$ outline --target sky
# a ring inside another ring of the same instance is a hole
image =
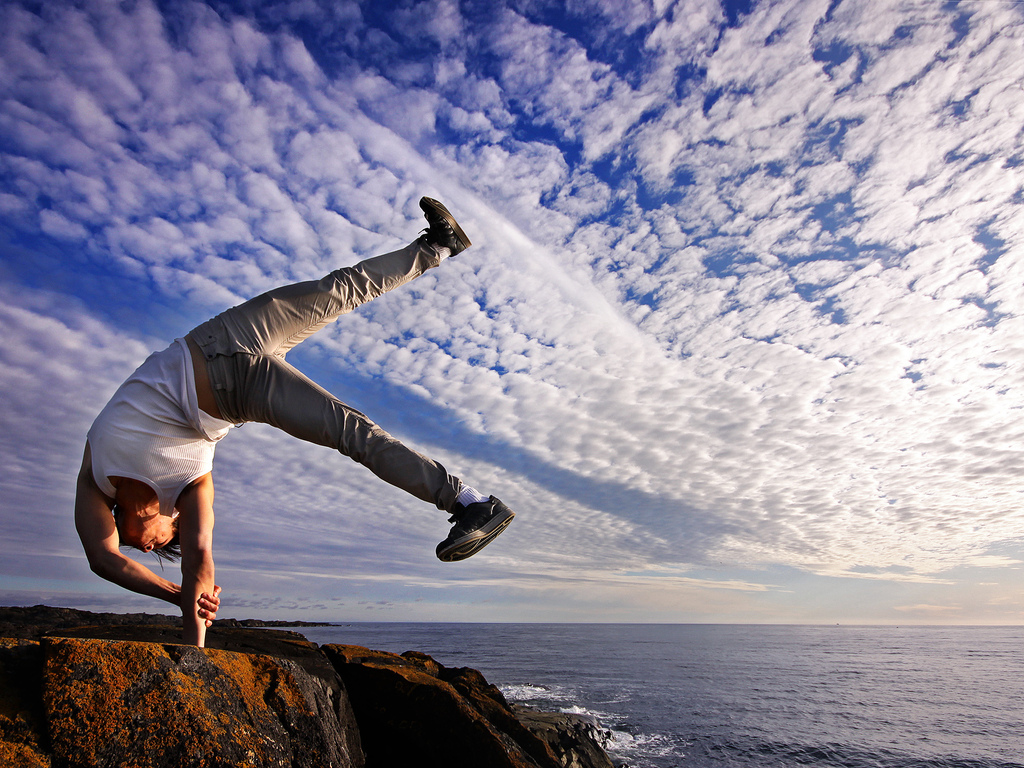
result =
[[[263,1],[27,0],[0,3],[0,604],[174,613],[170,605],[131,594],[91,574],[73,527],[74,482],[89,425],[115,389],[147,356],[225,308],[282,283],[310,279],[412,241],[424,225],[417,203],[422,194],[445,201],[475,245],[408,285],[345,316],[288,354],[291,362],[397,437],[518,512],[514,523],[490,547],[463,563],[440,563],[433,550],[450,528],[444,513],[383,483],[350,459],[255,423],[234,430],[217,448],[215,553],[223,616],[348,621],[1024,624],[1024,3],[1008,0],[787,0],[583,0]]]

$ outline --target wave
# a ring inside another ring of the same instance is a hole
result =
[[[509,702],[546,705],[555,709],[560,713],[577,715],[592,721],[592,734],[600,744],[616,761],[616,765],[627,765],[631,768],[647,768],[659,765],[649,760],[676,756],[680,754],[678,740],[664,735],[631,732],[622,715],[575,704],[558,705],[559,700],[563,702],[573,693],[568,688],[527,683],[501,686],[500,690]]]
[[[633,733],[628,731],[611,728],[610,737],[603,746],[610,755],[632,768],[644,768],[661,764],[650,761],[664,758],[681,757],[689,743],[660,734]]]
[[[524,703],[543,700],[550,701],[565,700],[568,691],[563,687],[527,683],[498,686],[500,690],[507,700],[511,702]]]

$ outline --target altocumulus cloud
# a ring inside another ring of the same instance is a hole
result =
[[[239,609],[345,618],[826,620],[847,616],[842,600],[822,601],[824,586],[871,603],[855,619],[1019,620],[1024,606],[1012,599],[1023,536],[1021,407],[1024,72],[1022,7],[1005,3],[693,2],[411,3],[388,9],[357,3],[98,2],[5,5],[0,11],[0,221],[3,238],[3,594],[11,601],[63,600],[85,606],[134,604],[88,575],[70,524],[73,477],[89,422],[115,386],[151,351],[228,305],[285,281],[307,279],[408,241],[422,225],[416,202],[422,193],[448,201],[478,246],[418,281],[346,317],[291,354],[302,368],[391,431],[521,512],[502,543],[457,570],[434,561],[432,548],[447,524],[348,461],[250,424],[218,448],[218,573]]]

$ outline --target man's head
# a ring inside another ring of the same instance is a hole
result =
[[[178,544],[178,517],[161,514],[155,491],[145,483],[130,479],[121,479],[118,483],[114,509],[115,522],[122,546],[130,546],[145,552],[153,552],[160,558],[175,560],[181,556]]]

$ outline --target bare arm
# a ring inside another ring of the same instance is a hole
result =
[[[75,523],[92,571],[101,577],[131,591],[161,599],[175,605],[180,605],[180,589],[178,585],[159,576],[144,566],[121,554],[118,548],[120,541],[112,514],[114,500],[104,494],[96,484],[92,474],[90,452],[87,444],[77,482],[75,508]]]
[[[199,599],[205,595],[217,595],[214,580],[213,537],[214,518],[213,505],[214,489],[212,477],[209,473],[184,490],[178,499],[179,519],[179,540],[182,556],[181,565],[182,579],[180,604],[181,604],[185,642],[204,647],[207,624],[206,611],[200,610]]]

